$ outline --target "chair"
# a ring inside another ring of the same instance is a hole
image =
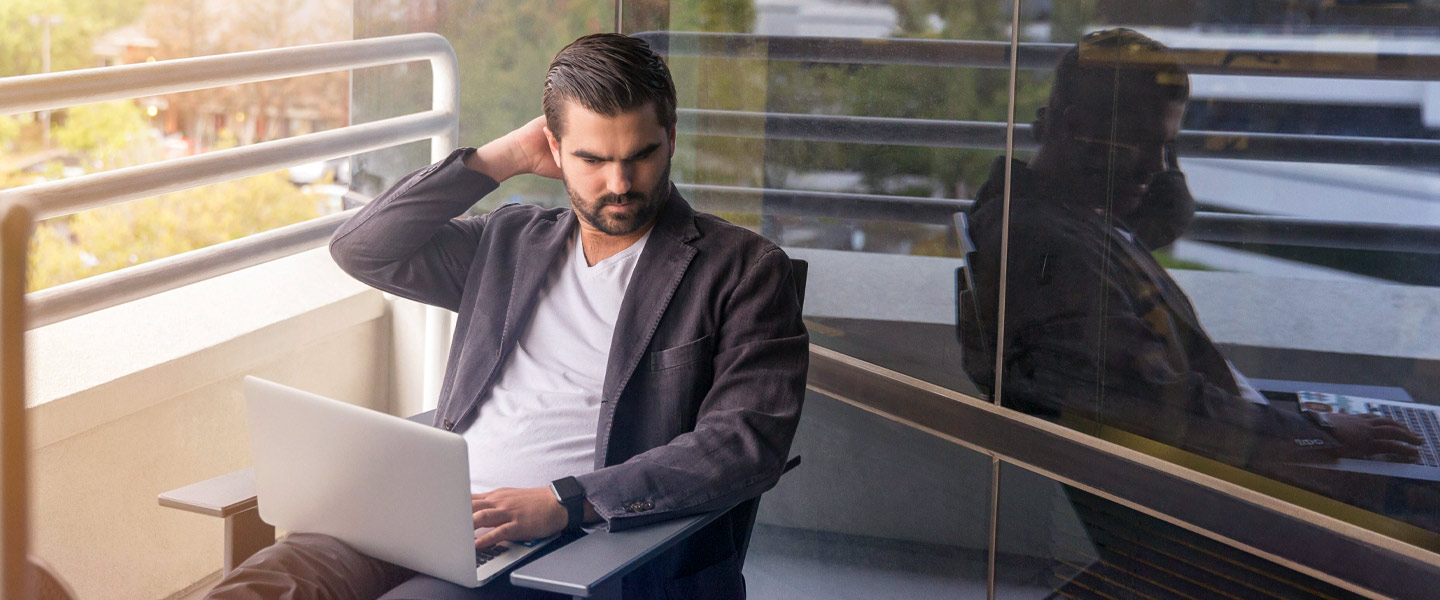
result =
[[[972,337],[976,338],[987,355],[990,354],[990,345],[983,324],[983,314],[980,310],[977,296],[979,292],[974,280],[973,265],[976,247],[969,233],[967,215],[963,212],[956,212],[953,216],[953,227],[958,242],[962,250],[963,264],[955,269],[955,288],[956,292],[955,309],[955,333],[957,341],[963,349],[966,345],[966,333],[964,327],[967,308],[974,312],[973,321],[979,325],[978,331],[972,332]],[[981,382],[973,382],[979,390],[987,396],[991,394],[990,386]]]
[[[737,503],[731,508],[683,517],[619,532],[598,532],[587,535],[510,573],[512,585],[571,595],[576,598],[619,599],[621,581],[624,576],[726,514],[733,512],[741,523],[736,541],[741,565],[744,560],[759,504],[759,497]],[[227,574],[246,559],[275,541],[275,528],[259,519],[253,469],[247,468],[160,494],[158,500],[161,506],[222,518],[225,522],[224,557],[222,573]],[[808,263],[802,260],[792,260],[797,295],[803,310]],[[433,422],[433,410],[409,417],[413,421],[428,425]],[[790,459],[783,470],[786,474],[800,463],[799,456]]]

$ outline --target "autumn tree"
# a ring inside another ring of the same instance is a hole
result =
[[[293,186],[281,171],[87,211],[39,223],[31,244],[29,290],[42,289],[189,251],[314,218],[321,214],[320,199]]]

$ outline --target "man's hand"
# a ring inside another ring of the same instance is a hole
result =
[[[1393,456],[1400,460],[1412,460],[1420,454],[1414,445],[1424,444],[1423,440],[1402,425],[1390,419],[1370,414],[1331,414],[1327,416],[1333,425],[1333,435],[1342,443],[1341,454],[1347,457],[1358,458],[1380,455]]]
[[[489,176],[499,182],[519,174],[532,174],[555,179],[561,178],[561,171],[554,161],[545,132],[546,120],[543,115],[532,120],[523,126],[483,146],[466,158],[465,166]]]
[[[476,548],[487,547],[502,541],[524,541],[542,538],[561,533],[568,521],[567,511],[557,500],[551,489],[546,487],[524,489],[502,488],[482,494],[472,495],[473,520],[475,528],[495,528],[476,540]]]

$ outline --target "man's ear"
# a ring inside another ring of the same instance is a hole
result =
[[[676,150],[675,139],[676,141],[676,132],[678,123],[674,123],[668,129],[667,135],[669,146],[669,158],[673,159],[673,156]]]
[[[554,134],[547,124],[542,130],[547,140],[549,148],[552,154],[552,159],[557,166],[562,165],[561,160],[560,141]]]

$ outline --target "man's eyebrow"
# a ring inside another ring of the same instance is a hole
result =
[[[660,147],[660,143],[653,143],[625,157],[625,160],[633,160],[645,157],[656,150]],[[604,156],[600,156],[585,150],[574,150],[571,155],[587,160],[609,161],[614,159]]]
[[[642,158],[652,153],[660,147],[660,143],[652,143],[627,157],[627,160],[632,160]]]

